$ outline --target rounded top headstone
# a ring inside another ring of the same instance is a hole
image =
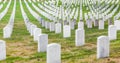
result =
[[[51,43],[53,44],[50,44],[46,47],[58,47],[59,46],[60,48],[60,45],[56,43]]]
[[[0,41],[0,45],[5,45],[5,41],[1,40]]]

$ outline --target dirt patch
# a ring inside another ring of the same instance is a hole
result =
[[[13,57],[28,57],[34,53],[38,51],[35,49],[38,49],[34,46],[29,45],[24,43],[25,42],[16,42],[14,43],[7,43],[7,55],[9,55]]]

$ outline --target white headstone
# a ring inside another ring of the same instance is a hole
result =
[[[49,22],[45,21],[45,28],[48,29],[48,23]]]
[[[41,34],[40,36],[39,34],[38,43],[38,52],[46,52],[47,51],[48,39],[48,35],[46,34]]]
[[[104,21],[100,20],[99,23],[99,29],[104,29]]]
[[[108,18],[108,25],[112,25],[113,24],[112,19],[111,17],[109,20]]]
[[[56,23],[55,26],[55,33],[61,33],[61,23]]]
[[[117,21],[114,21],[114,25],[115,25],[117,30],[120,30],[120,21],[119,20],[115,20]]]
[[[109,57],[109,50],[110,42],[108,37],[106,36],[101,36],[97,38],[97,57],[98,59],[101,58]]]
[[[50,24],[50,31],[55,31],[55,24],[56,23],[52,22]]]
[[[92,28],[92,20],[87,20],[87,26],[88,28]]]
[[[75,45],[77,46],[81,46],[85,44],[85,31],[82,29],[77,29],[75,35]]]
[[[38,37],[42,32],[43,31],[39,28],[35,28],[34,31],[34,37],[33,35],[34,41],[38,41]]]
[[[110,40],[115,40],[117,37],[117,31],[116,26],[112,25],[109,25],[108,32],[108,36]]]
[[[75,24],[74,21],[70,21],[70,26],[72,30],[75,28]]]
[[[82,22],[78,22],[78,29],[84,29],[84,23]]]
[[[35,25],[31,25],[30,30],[32,31],[30,32],[31,34],[32,37],[34,33],[34,29],[38,27]]]
[[[42,27],[45,27],[45,22],[46,21],[42,20]]]
[[[69,25],[64,25],[63,28],[63,37],[66,38],[71,36],[71,29]]]
[[[29,24],[27,24],[27,29],[31,35],[31,23]]]
[[[10,34],[11,30],[10,27],[4,27],[3,30],[3,38],[10,38],[11,37]]]
[[[95,20],[94,22],[94,26],[98,26],[99,24],[98,20]]]
[[[0,41],[0,60],[5,60],[6,58],[6,45],[5,41],[1,40]]]
[[[47,22],[47,29],[50,29],[50,22]]]
[[[61,46],[59,44],[53,43],[54,44],[49,44],[47,47],[47,63],[61,63]]]

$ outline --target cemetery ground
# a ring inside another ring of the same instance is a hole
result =
[[[38,26],[38,27],[42,29],[42,33],[44,33],[48,34],[49,40],[49,44],[52,43],[59,43],[61,46],[61,59],[62,63],[120,63],[120,31],[117,32],[117,40],[114,40],[110,42],[110,56],[109,58],[97,59],[96,58],[96,53],[97,41],[97,37],[101,36],[102,35],[107,35],[108,33],[108,25],[106,21],[105,24],[105,29],[103,30],[98,30],[98,27],[95,27],[89,30],[85,24],[85,43],[87,43],[83,46],[76,47],[75,44],[75,30],[72,30],[72,33],[70,38],[63,38],[63,33],[57,34],[56,34],[53,32],[51,32],[47,29],[46,29],[40,25],[38,21],[31,15],[26,6],[24,2],[22,0],[22,4],[25,11],[27,15],[31,22]],[[0,39],[6,41],[7,55],[7,56],[6,60],[4,60],[0,61],[0,63],[46,63],[46,53],[38,53],[37,50],[37,42],[35,42],[33,41],[33,37],[31,37],[26,28],[22,15],[20,8],[20,5],[19,0],[17,0],[16,10],[14,26],[13,32],[11,38],[7,39],[4,39],[3,36],[3,29],[8,22],[14,5],[14,1],[12,1],[12,5],[11,3],[9,10],[5,16],[0,22]],[[1,12],[3,11],[8,3],[7,1],[5,4],[5,5],[0,11]],[[30,7],[36,12],[40,15],[33,7],[29,2]],[[77,29],[77,26],[74,28]]]

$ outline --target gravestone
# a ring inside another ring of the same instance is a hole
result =
[[[30,30],[31,30],[30,33],[32,37],[34,33],[34,29],[38,27],[35,25],[31,25]]]
[[[75,23],[72,21],[68,22],[70,23],[70,27],[72,30],[75,29]]]
[[[47,29],[50,29],[50,22],[47,22]]]
[[[112,25],[113,24],[112,19],[113,18],[109,18],[108,21],[108,25]]]
[[[31,26],[32,24],[31,23],[27,25],[27,28],[29,29],[27,29],[31,35]]]
[[[42,18],[38,18],[40,23],[41,25],[42,23],[43,18],[42,20]]]
[[[49,22],[45,21],[45,28],[48,29],[48,23]]]
[[[63,23],[62,18],[61,20],[60,18],[58,23]]]
[[[74,24],[76,25],[76,19],[73,19]]]
[[[117,31],[116,26],[112,25],[109,25],[108,32],[108,36],[110,40],[115,40],[117,37]]]
[[[31,25],[35,25],[31,23],[29,23],[28,27],[30,31],[31,34]]]
[[[94,22],[94,26],[98,26],[99,22],[99,20],[95,20]]]
[[[108,37],[106,36],[101,36],[97,38],[97,57],[98,59],[101,58],[109,57],[109,50],[110,42]]]
[[[66,38],[71,36],[71,29],[69,25],[64,25],[63,28],[63,37]]]
[[[77,46],[81,46],[85,44],[85,31],[82,29],[77,29],[75,35],[75,45]]]
[[[101,20],[99,22],[99,29],[104,29],[104,22],[105,21]]]
[[[3,28],[3,38],[10,38],[11,37],[10,34],[11,30],[9,26],[8,28],[7,26]]]
[[[0,41],[0,60],[5,60],[6,58],[6,45],[5,41],[1,40]]]
[[[38,52],[46,52],[48,43],[48,35],[46,34],[40,34],[38,40]]]
[[[35,28],[34,31],[34,37],[33,35],[34,41],[38,41],[38,37],[41,33],[42,35],[42,30],[39,28]]]
[[[78,29],[84,29],[84,23],[82,22],[78,22]]]
[[[61,63],[61,46],[59,44],[53,43],[54,44],[49,44],[47,47],[47,63]]]
[[[55,26],[55,33],[58,34],[56,33],[61,33],[61,23],[56,23]]]
[[[45,22],[46,21],[42,20],[42,27],[45,27]]]
[[[120,20],[116,20],[115,22],[114,20],[114,25],[115,25],[117,30],[120,30]]]
[[[64,22],[64,25],[68,25],[69,24],[66,19]]]
[[[93,20],[89,19],[87,21],[87,26],[88,28],[92,28],[92,21]]]
[[[56,23],[52,22],[50,24],[50,31],[55,31],[55,24]]]

